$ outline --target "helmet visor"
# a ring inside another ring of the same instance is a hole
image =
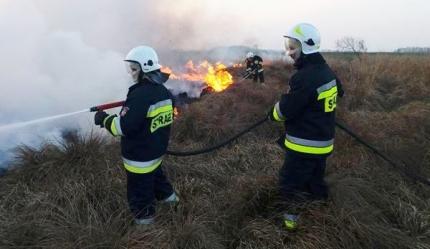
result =
[[[125,61],[125,66],[128,73],[131,77],[133,81],[133,82],[137,83],[139,81],[139,77],[141,70],[140,64],[136,62],[130,61]]]

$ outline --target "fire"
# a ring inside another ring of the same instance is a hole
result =
[[[179,77],[174,74],[173,71],[174,70],[172,70],[168,67],[166,67],[162,66],[161,71],[165,73],[170,74],[169,78],[172,79],[179,79]]]
[[[215,64],[215,68],[211,65],[209,65],[208,70],[208,72],[205,77],[205,82],[213,89],[217,92],[220,92],[228,88],[233,82],[232,75],[227,71],[226,70],[226,66],[220,63]]]
[[[179,111],[177,107],[174,107],[173,112],[173,116],[175,120],[179,115]]]
[[[196,65],[190,59],[184,66],[186,72],[180,73],[175,73],[168,67],[162,67],[161,70],[166,73],[169,73],[171,79],[181,80],[191,82],[203,82],[217,92],[220,92],[228,88],[233,82],[233,78],[231,74],[227,71],[227,67],[222,63],[218,62],[213,65],[207,61],[204,61]]]

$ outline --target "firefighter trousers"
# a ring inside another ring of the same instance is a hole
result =
[[[284,163],[279,173],[279,183],[281,195],[285,202],[296,201],[303,201],[307,199],[318,200],[325,200],[328,196],[328,188],[324,178],[327,157],[315,158],[310,158],[301,156],[287,151]]]
[[[259,79],[260,83],[264,83],[264,76],[263,72],[258,72],[254,74],[253,77],[253,81],[256,82],[257,82]]]
[[[155,214],[155,204],[156,200],[163,200],[169,197],[174,191],[172,186],[164,174],[161,164],[157,169],[149,173],[141,174],[134,173],[127,171],[127,195],[129,207],[133,215],[138,219],[143,219],[153,217]]]

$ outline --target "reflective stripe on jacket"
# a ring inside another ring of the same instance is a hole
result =
[[[319,53],[304,56],[297,72],[291,78],[289,83],[290,89],[287,94],[283,94],[280,101],[276,103],[271,114],[273,119],[277,121],[282,121],[285,123],[286,131],[285,137],[281,138],[281,143],[288,151],[302,155],[317,156],[328,156],[333,150],[335,127],[335,112],[338,93],[344,94],[340,82]]]
[[[161,84],[157,84],[153,83],[148,80],[136,84],[129,88],[126,101],[120,112],[119,116],[115,115],[111,115],[104,120],[104,125],[109,132],[115,136],[121,136],[121,149],[125,168],[129,171],[135,173],[149,173],[156,169],[162,162],[162,158],[167,149],[170,135],[170,128],[173,121],[173,99],[169,91]]]

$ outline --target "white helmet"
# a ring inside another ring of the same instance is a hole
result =
[[[146,73],[157,70],[161,68],[161,66],[159,62],[157,54],[153,48],[146,46],[140,46],[133,48],[127,55],[124,61],[140,63],[139,64],[143,72]]]
[[[246,58],[250,58],[254,57],[254,53],[252,52],[248,52],[246,56]]]
[[[319,52],[321,39],[319,31],[312,25],[307,23],[302,23],[295,25],[284,37],[288,38],[292,38],[297,40],[300,42],[302,51],[305,54],[310,54],[314,53]]]

